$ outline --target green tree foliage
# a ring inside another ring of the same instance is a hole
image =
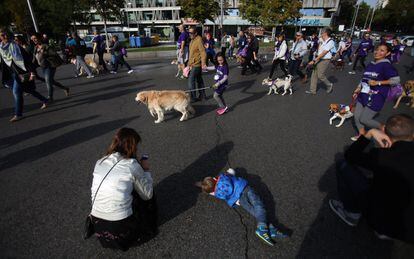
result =
[[[268,25],[273,25],[284,24],[287,20],[294,19],[300,17],[300,13],[299,11],[302,6],[301,1],[297,0],[240,0],[240,12],[243,18],[244,18],[255,24]]]
[[[336,20],[336,24],[340,25],[344,25],[348,28],[352,26],[352,18],[354,17],[355,11],[355,6],[357,2],[357,0],[342,0],[341,2],[340,0],[339,14]]]
[[[414,32],[414,0],[390,0],[387,6],[384,8],[377,10],[374,17],[373,26],[374,29],[383,31],[384,30],[391,31]]]
[[[218,1],[214,0],[179,0],[179,4],[182,8],[183,14],[184,17],[188,18],[192,18],[200,22],[204,22],[206,20],[214,21],[214,18],[219,14],[220,10],[220,6]]]

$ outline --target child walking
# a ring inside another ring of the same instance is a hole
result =
[[[217,115],[222,115],[228,111],[228,108],[223,97],[223,94],[228,84],[228,80],[229,70],[227,62],[223,52],[222,54],[221,52],[217,54],[215,59],[216,61],[217,66],[211,66],[206,68],[209,70],[216,70],[216,75],[214,76],[215,84],[213,85],[214,93],[213,97],[217,102],[219,107],[216,111]]]
[[[205,177],[202,182],[198,184],[204,192],[214,196],[219,199],[224,200],[231,207],[239,205],[256,218],[257,222],[256,235],[267,244],[273,246],[276,239],[279,238],[285,238],[288,236],[282,233],[274,226],[267,221],[266,214],[266,210],[262,201],[255,191],[248,184],[247,180],[244,179],[235,175],[235,169],[230,168],[225,172],[216,177]]]

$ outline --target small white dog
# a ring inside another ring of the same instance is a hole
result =
[[[142,103],[146,104],[150,113],[153,117],[157,116],[155,123],[161,123],[164,119],[164,112],[174,109],[182,114],[180,121],[188,120],[189,114],[194,114],[195,112],[194,108],[190,105],[190,96],[183,91],[177,90],[166,90],[162,91],[143,91],[137,94],[135,99],[138,103]]]
[[[262,81],[262,85],[270,86],[269,87],[269,92],[266,94],[269,95],[272,93],[273,90],[274,94],[279,94],[277,90],[283,87],[284,92],[282,94],[283,97],[289,90],[291,96],[293,92],[291,81],[293,77],[291,76],[293,75],[289,75],[284,79],[277,78],[277,79],[273,81],[267,78]]]
[[[337,127],[341,127],[346,119],[353,117],[352,107],[348,106],[350,105],[331,104],[330,103],[329,110],[330,112],[334,114],[330,119],[329,121],[330,125],[332,125],[334,119],[339,118],[341,119],[340,123],[335,126]]]

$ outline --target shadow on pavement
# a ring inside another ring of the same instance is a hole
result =
[[[171,220],[193,207],[196,203],[201,189],[195,186],[196,181],[201,181],[204,177],[218,174],[226,165],[228,160],[228,156],[234,146],[233,142],[226,142],[217,146],[201,156],[181,172],[175,173],[167,177],[157,184],[155,190],[158,196],[159,216],[159,226]]]
[[[343,222],[331,210],[328,203],[329,199],[337,199],[336,188],[337,188],[336,177],[336,162],[343,160],[343,153],[338,153],[335,157],[335,161],[327,170],[320,179],[318,183],[320,192],[327,193],[316,217],[306,234],[296,258],[390,258],[392,243],[386,241],[382,241],[376,238],[373,231],[369,229],[364,219],[359,223],[357,227],[350,227]],[[366,251],[370,251],[369,255]]]
[[[18,143],[22,141],[25,141],[33,137],[36,137],[43,134],[48,134],[48,133],[53,131],[58,130],[67,126],[79,123],[86,121],[90,121],[100,116],[94,115],[96,116],[90,116],[85,118],[74,120],[70,120],[50,125],[22,133],[12,136],[5,137],[0,139],[0,147],[4,148],[9,147]]]
[[[29,163],[50,155],[61,150],[66,149],[70,147],[90,140],[96,138],[109,132],[111,132],[121,127],[131,121],[139,117],[140,116],[134,116],[132,117],[100,123],[85,127],[74,130],[57,137],[49,140],[38,145],[33,146],[8,154],[0,159],[0,168],[5,169],[17,166],[22,163]]]

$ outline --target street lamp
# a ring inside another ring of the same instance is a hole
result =
[[[129,38],[131,36],[130,33],[129,17],[129,15],[128,10],[126,13],[127,17],[127,22],[128,32]],[[132,3],[130,2],[127,3],[127,7],[128,9],[131,5],[132,7]]]
[[[33,22],[35,29],[36,32],[40,32],[39,31],[36,20],[35,15],[33,9],[33,7],[30,0],[27,0],[28,5],[29,9]]]

